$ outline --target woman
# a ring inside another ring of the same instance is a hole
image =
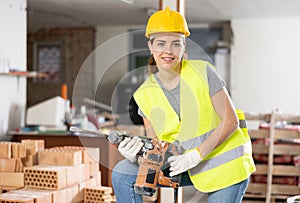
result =
[[[215,203],[221,202],[228,203],[237,203],[241,202],[249,181],[249,177],[255,168],[252,156],[251,144],[244,121],[243,113],[235,109],[226,89],[224,82],[215,71],[213,66],[206,61],[198,60],[184,60],[186,39],[190,34],[185,18],[179,13],[168,8],[154,13],[149,19],[146,30],[146,36],[149,40],[148,45],[152,56],[149,62],[150,75],[133,95],[139,107],[139,113],[143,118],[147,136],[154,137],[171,143],[175,140],[179,141],[186,151],[183,155],[169,157],[170,169],[170,176],[182,174],[181,186],[192,185],[198,190],[208,194],[208,203]],[[139,139],[125,139],[119,146],[119,151],[126,159],[117,164],[113,172],[113,186],[118,203],[143,202],[141,196],[134,192],[134,185],[138,167],[136,160],[136,155],[143,145]]]

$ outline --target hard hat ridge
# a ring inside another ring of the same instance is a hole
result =
[[[165,10],[167,15],[170,15],[171,17],[171,11],[169,6],[167,6]]]

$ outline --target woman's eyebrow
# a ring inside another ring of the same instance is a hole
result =
[[[159,38],[157,41],[166,43],[168,41],[163,40],[159,40]],[[172,43],[177,42],[181,42],[181,40],[173,40]]]

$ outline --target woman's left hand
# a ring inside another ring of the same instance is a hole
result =
[[[202,160],[200,154],[197,149],[194,149],[182,155],[174,156],[172,156],[168,158],[168,162],[170,163],[170,171],[171,171],[169,175],[172,176],[174,176],[184,172],[194,167],[199,164]]]

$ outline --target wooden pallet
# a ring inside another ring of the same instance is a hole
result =
[[[265,129],[249,129],[249,134],[252,139],[268,139],[268,145],[262,144],[252,144],[253,154],[262,154],[268,156],[268,164],[256,164],[257,171],[253,175],[264,175],[268,177],[266,183],[249,183],[243,203],[257,202],[258,203],[266,203],[285,202],[288,197],[300,194],[300,187],[296,185],[292,185],[272,184],[274,176],[296,177],[300,177],[300,168],[292,165],[274,165],[274,155],[300,155],[300,149],[299,145],[280,145],[274,143],[279,139],[289,139],[300,138],[300,131],[279,129],[275,128],[275,122],[280,121],[295,122],[300,123],[300,116],[292,115],[286,115],[278,114],[274,111],[270,114],[245,114],[247,121],[263,121],[269,123],[269,128]]]

